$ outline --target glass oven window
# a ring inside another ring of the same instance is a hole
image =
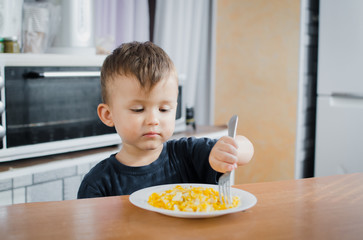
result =
[[[40,143],[63,140],[114,133],[116,129],[105,126],[99,119],[97,115],[97,107],[101,100],[101,93],[99,76],[84,76],[50,77],[44,76],[44,72],[62,73],[63,72],[100,72],[100,67],[5,67],[6,123],[7,146],[10,147]]]

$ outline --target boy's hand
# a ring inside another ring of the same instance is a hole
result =
[[[220,172],[224,173],[225,172],[234,170],[237,166],[238,159],[237,156],[237,150],[238,146],[236,141],[232,138],[227,136],[224,136],[220,138],[212,149],[209,157],[209,161],[212,168],[217,171]]]
[[[221,137],[217,142],[210,152],[209,161],[212,168],[216,171],[223,173],[234,170],[237,166],[247,164],[251,159],[253,155],[254,151],[253,145],[248,139],[243,136],[237,135],[234,139],[230,137],[226,136]]]

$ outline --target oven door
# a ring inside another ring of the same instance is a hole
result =
[[[25,156],[36,156],[49,154],[49,149],[53,149],[53,153],[57,153],[80,149],[116,144],[120,142],[114,128],[107,127],[100,121],[97,115],[97,105],[101,102],[100,73],[100,67],[5,67],[5,122],[6,136],[3,141],[3,148],[19,151]],[[97,137],[112,134],[112,142]],[[37,154],[29,153],[29,149],[33,149]]]

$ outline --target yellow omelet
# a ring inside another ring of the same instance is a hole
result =
[[[239,196],[233,196],[233,203],[229,205],[219,201],[219,192],[212,188],[204,187],[191,187],[193,186],[183,187],[178,185],[171,189],[157,193],[152,193],[148,199],[148,203],[152,206],[159,208],[170,210],[178,211],[191,212],[209,212],[218,210],[222,210],[235,207],[239,205],[240,201]]]

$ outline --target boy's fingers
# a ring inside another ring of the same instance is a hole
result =
[[[237,168],[237,157],[229,153],[216,151],[213,155],[212,160],[211,162],[215,170],[222,172],[231,171]]]
[[[215,150],[214,153],[215,158],[220,161],[228,163],[237,163],[237,150],[232,146],[228,144],[221,143]]]
[[[220,139],[216,144],[212,150],[211,153],[210,163],[214,169],[220,172],[225,172],[234,170],[237,166],[238,159],[237,154],[238,154],[236,141],[232,138],[225,136]]]
[[[224,142],[226,144],[232,145],[233,147],[238,148],[238,146],[237,141],[233,138],[228,136],[224,136],[220,138],[220,141]]]
[[[216,168],[219,172],[223,172],[223,173],[225,172],[234,170],[237,166],[237,164],[232,164],[224,162],[218,161],[215,162]]]

